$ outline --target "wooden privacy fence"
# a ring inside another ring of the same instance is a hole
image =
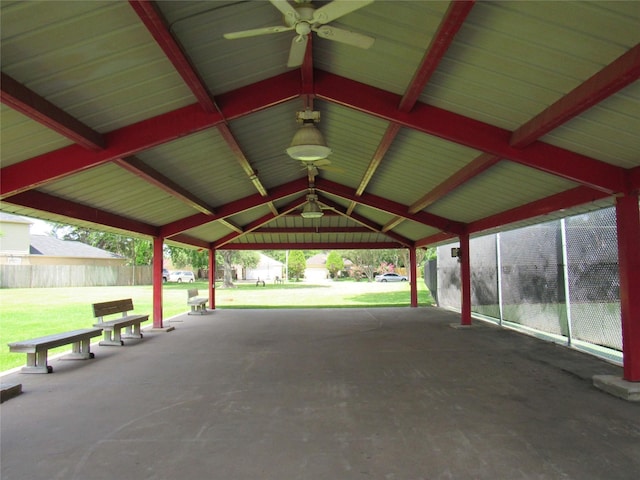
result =
[[[107,266],[85,265],[0,265],[0,288],[44,288],[67,287],[100,286],[117,286],[148,285],[152,284],[152,266]]]

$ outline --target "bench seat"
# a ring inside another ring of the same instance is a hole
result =
[[[149,319],[149,314],[139,315],[141,314],[128,315],[128,311],[133,310],[132,298],[93,304],[94,316],[100,320],[93,326],[103,328],[104,337],[100,344],[102,346],[123,346],[125,342],[121,339],[144,338],[141,329],[141,324]],[[112,314],[120,314],[120,317],[105,321],[104,316]],[[124,327],[125,333],[120,333]]]
[[[10,352],[27,353],[27,365],[20,370],[24,373],[50,373],[54,370],[48,363],[48,350],[57,347],[70,344],[72,345],[72,352],[61,358],[67,360],[82,360],[93,358],[94,354],[90,350],[90,339],[101,335],[103,328],[94,328],[90,329],[80,329],[67,332],[49,335],[23,341],[8,343]]]
[[[188,299],[187,304],[192,308],[188,315],[197,314],[203,314],[207,313],[207,306],[208,298],[198,297],[198,289],[188,289]]]

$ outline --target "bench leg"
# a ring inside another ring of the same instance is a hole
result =
[[[142,335],[141,330],[140,323],[138,323],[125,327],[125,334],[121,336],[123,337],[121,338],[143,338],[143,333]]]
[[[72,343],[72,352],[60,358],[62,360],[84,360],[94,358],[94,354],[90,350],[90,339],[85,339],[78,342]]]
[[[109,329],[104,329],[104,339],[98,345],[105,346],[121,346],[125,344],[120,337],[120,329],[113,328],[113,330]]]
[[[53,370],[53,368],[47,364],[48,350],[44,350],[33,353],[27,353],[27,365],[21,369],[21,373],[27,373],[42,374],[51,373]]]

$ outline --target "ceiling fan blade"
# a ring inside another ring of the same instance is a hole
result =
[[[334,0],[334,1],[324,6],[317,9],[314,13],[312,22],[315,23],[326,24],[338,18],[361,8],[373,2],[375,0]]]
[[[301,18],[298,13],[292,5],[286,0],[269,0],[284,16],[286,20],[285,21],[288,25],[290,24],[292,25]]]
[[[307,36],[300,35],[295,37],[292,41],[288,60],[287,65],[289,67],[298,67],[303,63],[307,45],[308,40]]]
[[[373,45],[375,38],[366,35],[342,29],[325,25],[318,28],[313,28],[319,37],[347,44],[364,49],[368,49]]]
[[[248,30],[228,33],[224,34],[224,38],[229,39],[234,39],[245,38],[262,35],[269,34],[278,33],[286,31],[293,30],[294,27],[280,26],[273,26],[269,27],[266,27]]]
[[[331,164],[332,162],[328,159],[321,159],[316,161],[315,162],[314,160],[313,165],[319,167],[323,167]]]
[[[340,167],[337,167],[329,165],[324,165],[326,166],[318,166],[319,169],[324,170],[329,172],[340,173],[344,173],[345,171],[345,169]]]

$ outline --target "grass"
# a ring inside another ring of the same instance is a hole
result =
[[[152,313],[152,286],[137,286],[133,287],[107,287],[0,289],[0,372],[25,364],[25,354],[10,353],[7,343],[75,329],[91,327],[94,319],[91,307],[93,303],[124,298],[132,298],[136,313]],[[258,287],[253,283],[236,284],[236,288],[222,288],[218,283],[216,289],[216,308],[349,308],[410,306],[410,288],[408,282],[394,283],[376,283],[345,281],[314,285],[304,283],[270,284]],[[209,285],[202,281],[194,284],[165,284],[163,288],[163,315],[165,319],[187,312],[186,299],[186,289],[198,288],[203,297]],[[430,305],[432,300],[423,280],[418,280],[418,300],[420,306]],[[69,351],[69,346],[52,350],[51,354]]]

